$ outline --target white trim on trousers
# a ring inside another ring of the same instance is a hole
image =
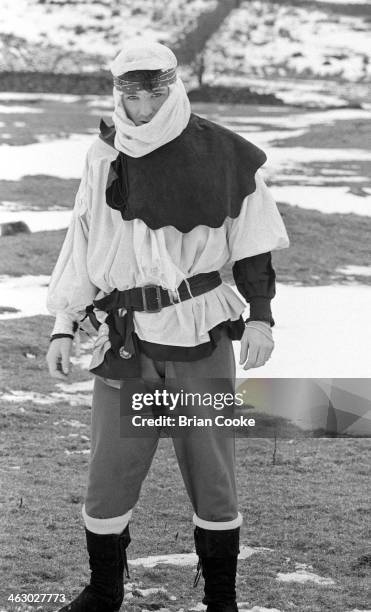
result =
[[[234,529],[240,527],[243,521],[243,517],[239,511],[235,520],[221,522],[207,521],[200,518],[195,514],[193,514],[193,523],[197,526],[206,530],[216,530],[214,531],[223,530],[227,530]]]
[[[85,508],[85,504],[82,507],[82,514],[84,522],[86,527],[89,531],[99,535],[120,534],[124,530],[131,518],[132,514],[132,509],[123,515],[117,517],[102,519],[95,518],[91,517],[87,514]]]

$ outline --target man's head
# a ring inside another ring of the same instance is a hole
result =
[[[143,125],[151,121],[168,97],[170,92],[170,86],[177,80],[176,71],[177,61],[175,56],[169,48],[159,43],[144,44],[142,40],[127,45],[111,64],[115,93],[120,95],[121,101],[128,117],[138,126]]]
[[[122,103],[128,116],[137,126],[147,123],[152,119],[169,95],[169,85],[161,83],[162,70],[137,70],[135,71],[130,71],[119,76],[116,80],[118,84],[126,83],[120,87]]]
[[[127,43],[110,65],[113,78],[113,86],[114,109],[112,116],[115,128],[114,146],[118,150],[134,158],[144,156],[179,136],[189,123],[191,112],[190,103],[183,82],[177,74],[177,61],[173,52],[165,45],[142,38],[141,39]]]

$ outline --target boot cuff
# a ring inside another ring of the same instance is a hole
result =
[[[222,530],[217,531],[205,530],[196,526],[194,533],[195,548],[197,554],[204,564],[205,559],[221,559],[230,558],[230,563],[232,562],[231,558],[237,559],[239,552],[239,536],[240,528],[221,531]]]

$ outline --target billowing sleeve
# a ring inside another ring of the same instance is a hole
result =
[[[56,317],[53,333],[72,333],[73,322],[80,319],[86,306],[91,303],[98,291],[90,279],[87,267],[87,253],[89,234],[89,215],[91,200],[91,191],[89,159],[87,155],[80,185],[77,193],[70,223],[57,261],[51,276],[47,298],[47,307],[50,313]]]
[[[238,217],[231,220],[228,230],[228,242],[230,253],[230,260],[233,264],[232,272],[238,290],[250,306],[250,315],[248,320],[259,320],[269,322],[273,327],[274,323],[271,311],[271,300],[275,296],[276,288],[275,281],[276,275],[272,265],[271,251],[288,247],[289,239],[282,219],[272,195],[258,170],[255,176],[256,184],[256,190],[245,198]]]
[[[231,261],[235,261],[258,254],[289,247],[289,239],[282,219],[272,194],[266,185],[259,170],[255,174],[256,187],[255,191],[244,199],[240,213],[235,219],[231,219],[228,231],[228,241]]]

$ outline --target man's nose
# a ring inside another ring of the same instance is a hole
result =
[[[151,118],[152,116],[153,109],[152,108],[151,101],[149,100],[142,100],[139,109],[139,115],[142,120],[147,120]]]

